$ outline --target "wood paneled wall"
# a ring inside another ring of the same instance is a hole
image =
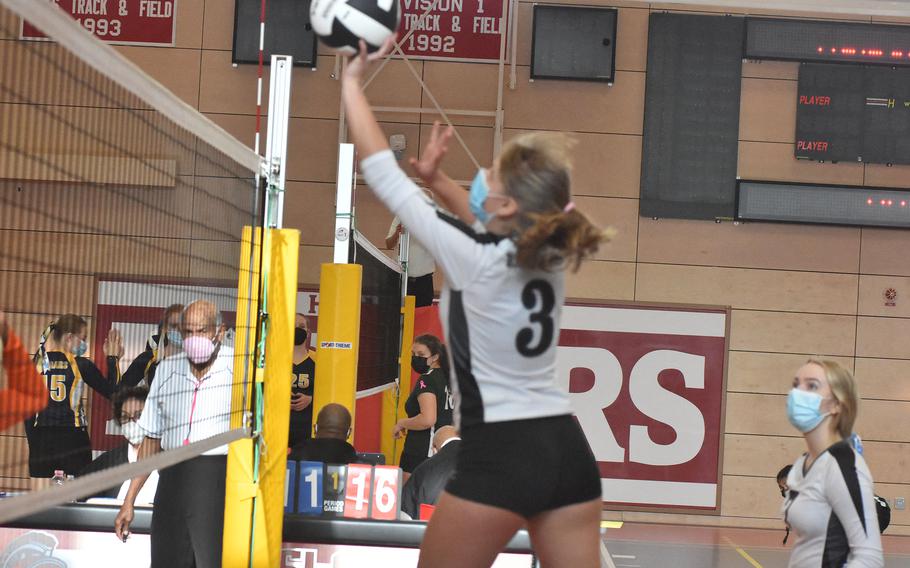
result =
[[[803,442],[785,420],[785,396],[796,368],[811,354],[835,358],[856,371],[863,400],[856,430],[862,435],[879,494],[890,498],[908,495],[910,481],[910,293],[910,231],[750,223],[723,223],[639,218],[638,203],[649,12],[653,10],[712,12],[711,7],[611,2],[619,11],[615,84],[528,80],[532,1],[518,3],[518,80],[515,90],[505,90],[505,139],[530,130],[564,130],[578,139],[574,177],[578,205],[599,222],[617,227],[620,235],[568,282],[571,297],[730,305],[733,309],[728,385],[721,517],[634,513],[611,514],[625,519],[779,527],[775,472],[802,452]],[[129,47],[118,48],[173,91],[242,140],[252,144],[255,121],[255,68],[230,66],[234,0],[178,2],[178,40],[175,48]],[[300,283],[317,284],[320,264],[331,259],[336,148],[339,125],[339,83],[331,77],[336,58],[322,51],[315,70],[294,70],[285,225],[302,229]],[[742,178],[899,187],[910,187],[910,168],[855,164],[819,164],[793,159],[797,64],[747,61],[743,68],[738,173]],[[114,267],[120,273],[151,274],[171,257],[189,250],[204,258],[230,260],[234,251],[216,242],[161,238],[153,232],[146,238],[155,245],[155,259],[139,258],[129,246],[87,235],[66,243],[75,250],[118,250],[120,254],[65,273],[46,273],[33,260],[12,257],[0,250],[0,306],[18,313],[12,319],[30,341],[45,318],[31,312],[54,313],[65,309],[91,315],[91,274]],[[495,65],[415,61],[416,70],[442,104],[451,108],[495,109],[497,72]],[[432,106],[403,61],[391,62],[367,90],[375,105],[415,107]],[[493,158],[493,120],[458,116],[453,119],[474,155],[485,165]],[[385,132],[407,135],[407,155],[415,155],[436,115],[381,114]],[[357,191],[357,225],[373,242],[381,244],[391,218],[366,190]],[[52,246],[53,237],[29,230],[36,218],[2,211],[4,244],[14,231]],[[447,167],[455,178],[471,179],[475,168],[463,150],[453,143]],[[910,533],[910,512],[893,511],[891,534]],[[897,306],[885,306],[882,294],[887,287],[897,289]],[[174,270],[190,276],[194,268],[184,265]],[[0,438],[0,444],[22,444],[14,439]],[[112,216],[120,205],[110,202]]]

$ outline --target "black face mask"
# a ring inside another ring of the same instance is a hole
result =
[[[299,346],[305,343],[308,334],[307,330],[302,328],[298,327],[295,330],[294,340],[294,344]]]
[[[416,355],[412,355],[411,362],[412,369],[419,374],[423,375],[427,373],[431,369],[425,357],[420,357]]]

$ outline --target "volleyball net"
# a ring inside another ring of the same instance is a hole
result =
[[[101,42],[50,1],[0,0],[0,305],[10,330],[33,361],[25,378],[21,364],[10,377],[12,361],[8,352],[0,376],[0,396],[11,408],[0,408],[0,417],[7,425],[0,434],[0,493],[0,523],[63,502],[101,494],[114,496],[122,481],[249,436],[254,351],[263,338],[257,322],[261,307],[256,292],[264,269],[255,253],[241,261],[241,250],[255,251],[259,243],[243,243],[244,226],[261,227],[264,196],[262,158],[125,58],[119,51]],[[170,418],[157,425],[162,441],[180,439],[175,448],[138,463],[109,454],[137,439],[132,425],[144,409],[119,395],[128,385],[139,401],[150,388],[155,405],[167,407]],[[196,405],[193,381],[173,378],[188,369],[188,337],[198,333],[220,345],[208,362],[231,375],[210,398],[218,407]],[[35,409],[8,394],[40,380],[47,399]],[[195,303],[204,317],[194,319],[180,308]],[[22,39],[25,25],[40,32],[41,39]],[[58,470],[64,474],[62,484],[47,481]]]

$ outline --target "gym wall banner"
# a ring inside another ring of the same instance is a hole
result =
[[[55,0],[57,6],[82,25],[86,30],[107,43],[156,46],[174,46],[176,19],[176,0]],[[20,39],[47,39],[44,33],[24,20]]]
[[[501,35],[506,33],[508,19],[507,0],[400,0],[401,22],[397,37],[403,39],[402,49],[407,56],[424,59],[436,59],[478,62],[498,62],[500,57]]]
[[[726,363],[730,317],[728,308],[627,304],[595,304],[568,302],[563,311],[557,361],[559,375],[570,395],[576,417],[597,460],[602,479],[603,501],[612,508],[644,510],[667,509],[719,514]]]

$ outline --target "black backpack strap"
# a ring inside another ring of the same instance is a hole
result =
[[[856,457],[853,450],[845,440],[832,446],[828,451],[837,462],[856,510],[858,516],[867,535],[868,531],[864,514],[862,498],[856,467]]]

